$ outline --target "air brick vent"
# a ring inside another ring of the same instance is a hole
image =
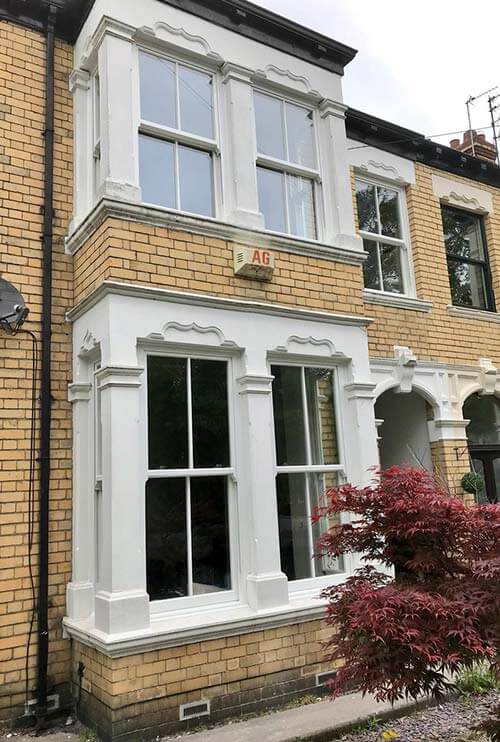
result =
[[[210,716],[210,701],[198,701],[184,704],[179,707],[181,721],[202,717]]]

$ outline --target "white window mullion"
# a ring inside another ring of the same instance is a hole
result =
[[[188,467],[191,471],[194,467],[193,438],[192,402],[191,370],[191,358],[187,358],[187,376],[186,380],[187,386],[187,401],[188,433]]]
[[[377,241],[376,243],[377,263],[379,275],[380,290],[384,292],[384,281],[382,265],[381,253],[381,249],[380,242]]]
[[[186,534],[187,560],[187,594],[190,598],[193,594],[193,568],[192,545],[192,529],[191,506],[191,479],[188,475],[186,479]]]

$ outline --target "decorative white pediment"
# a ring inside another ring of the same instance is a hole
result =
[[[235,343],[226,339],[222,331],[218,328],[214,326],[203,326],[196,323],[183,324],[176,322],[170,322],[165,325],[160,334],[154,333],[149,336],[149,339],[156,340],[162,340],[170,343],[179,344],[199,345],[214,347],[235,349],[237,347]]]
[[[274,351],[278,353],[286,353],[294,355],[309,355],[319,357],[331,358],[343,354],[338,354],[334,345],[329,339],[319,339],[311,336],[303,337],[293,335],[289,337],[284,346],[279,346]]]
[[[81,345],[79,351],[79,357],[85,357],[93,354],[98,350],[99,346],[99,342],[94,336],[91,331],[87,330],[85,334]]]
[[[493,201],[491,193],[478,187],[469,185],[467,182],[462,182],[441,176],[432,175],[433,192],[442,202],[481,213],[493,213]]]
[[[365,175],[369,175],[391,181],[401,186],[414,185],[416,180],[414,163],[399,156],[370,147],[353,140],[348,140],[348,146],[349,162],[361,176]]]
[[[159,21],[152,27],[142,27],[138,29],[134,39],[148,43],[154,46],[160,46],[167,47],[181,54],[207,58],[218,65],[222,64],[223,60],[221,56],[213,50],[207,40],[203,36],[192,34],[182,27],[178,28],[174,27],[163,21]]]
[[[492,395],[495,393],[495,389],[498,376],[498,370],[489,358],[481,358],[479,361],[480,371],[479,380],[482,387],[480,394],[483,395]]]
[[[395,346],[394,351],[397,364],[394,373],[395,377],[398,382],[398,387],[394,389],[396,393],[411,393],[413,385],[417,363],[417,358],[409,347],[403,346]]]
[[[305,77],[294,73],[287,69],[282,69],[274,65],[268,65],[263,69],[259,69],[255,71],[253,78],[255,82],[263,81],[278,88],[283,88],[292,89],[296,92],[311,99],[319,101],[324,97],[318,91],[313,89],[309,80]]]

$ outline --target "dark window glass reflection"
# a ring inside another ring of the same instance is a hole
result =
[[[191,362],[191,372],[194,464],[195,468],[208,467],[227,467],[230,463],[227,383],[227,363],[219,361],[194,359]]]
[[[179,469],[188,467],[188,433],[187,410],[187,359],[150,356],[148,360],[148,421],[149,469],[172,468]]]
[[[290,580],[304,579],[312,576],[312,556],[310,552],[309,537],[309,521],[307,513],[305,474],[278,474],[276,480],[280,546],[281,568]]]
[[[186,514],[186,480],[180,479],[148,480],[146,487],[146,543],[147,565],[147,590],[152,601],[186,596],[188,592]]]
[[[307,464],[302,386],[302,371],[300,367],[282,366],[272,366],[272,373],[274,377],[273,388],[273,400],[277,462],[278,466],[303,465]]]
[[[378,260],[378,250],[377,243],[367,240],[363,240],[364,250],[368,253],[368,257],[363,265],[364,279],[364,286],[369,289],[381,290],[379,267]]]
[[[216,592],[231,589],[228,516],[227,505],[227,479],[222,477],[191,479],[191,517],[192,539],[193,587],[193,595]]]

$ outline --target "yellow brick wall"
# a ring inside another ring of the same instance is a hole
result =
[[[275,701],[293,690],[305,693],[315,687],[316,673],[334,669],[324,663],[322,643],[332,634],[321,619],[302,623],[217,639],[192,643],[117,659],[108,657],[82,644],[75,643],[73,661],[73,678],[78,685],[78,663],[84,664],[81,698],[82,711],[93,702],[93,717],[98,726],[103,723],[103,733],[110,734],[103,717],[107,714],[107,723],[113,724],[113,734],[120,734],[133,727],[134,718],[141,717],[143,726],[164,725],[163,732],[168,733],[170,724],[173,730],[179,718],[179,705],[201,700],[211,700],[214,720],[218,711],[231,715],[240,713],[240,706],[265,703],[266,699]]]
[[[19,287],[31,311],[25,327],[40,337],[41,287],[41,248],[42,216],[45,41],[41,35],[6,22],[0,23],[0,271],[5,279]],[[12,716],[11,706],[22,707],[24,703],[27,634],[33,606],[27,560],[28,506],[28,469],[30,436],[31,340],[25,333],[11,337],[0,331],[0,720]],[[69,642],[62,640],[61,619],[64,613],[65,587],[70,575],[71,529],[71,419],[67,400],[67,385],[71,363],[71,329],[64,319],[64,313],[73,301],[71,259],[64,254],[63,241],[72,209],[72,104],[68,89],[68,75],[72,65],[72,48],[58,41],[56,50],[55,233],[54,247],[53,416],[50,537],[50,647],[49,672],[51,687],[68,680]],[[36,661],[36,639],[34,635],[29,652],[29,690],[33,690]],[[37,553],[36,542],[33,557],[36,589]]]
[[[361,269],[357,266],[342,264],[318,258],[295,255],[275,250],[276,265],[273,280],[269,282],[261,282],[235,276],[233,266],[233,244],[227,241],[112,218],[108,218],[75,256],[74,274],[75,278],[75,302],[79,301],[106,279],[177,290],[279,303],[317,310],[362,314],[363,310]]]
[[[407,188],[407,195],[412,253],[418,299],[431,299],[434,305],[430,314],[365,303],[365,313],[376,320],[369,330],[370,355],[377,357],[393,357],[393,345],[409,345],[421,360],[433,360],[448,363],[461,363],[477,365],[480,357],[489,356],[496,365],[500,365],[500,334],[498,324],[482,320],[462,319],[448,314],[447,307],[451,302],[439,198],[434,195],[432,187],[432,173],[440,173],[427,166],[416,163],[416,185]],[[442,176],[488,191],[493,197],[494,213],[485,218],[487,245],[491,265],[493,288],[498,306],[500,306],[500,190],[469,180],[440,172]]]

